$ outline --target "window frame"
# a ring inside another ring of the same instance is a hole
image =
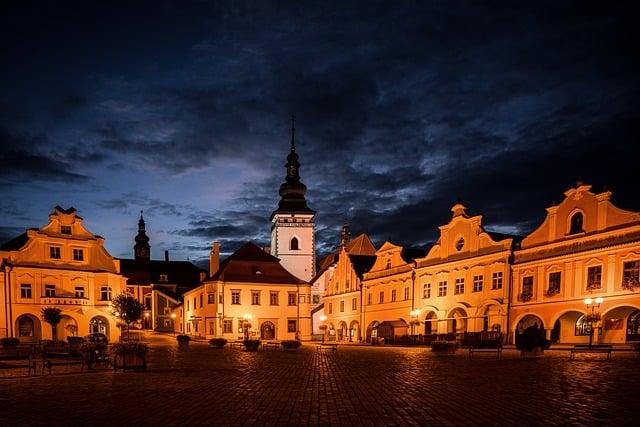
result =
[[[21,299],[32,299],[33,297],[33,289],[32,284],[28,283],[21,283],[20,286],[20,295]],[[26,297],[25,294],[29,294]]]

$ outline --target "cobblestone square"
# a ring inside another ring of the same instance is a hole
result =
[[[204,343],[192,342],[187,350],[179,349],[172,337],[154,335],[149,338],[152,344],[147,372],[114,372],[105,370],[81,374],[76,367],[58,367],[51,376],[11,377],[4,373],[0,383],[0,425],[149,425],[328,424],[403,425],[407,424],[462,425],[541,425],[546,424],[635,425],[639,415],[637,387],[640,382],[640,361],[637,356],[616,354],[611,362],[602,357],[584,355],[571,362],[566,352],[549,352],[542,359],[524,360],[514,351],[505,351],[505,359],[497,360],[493,355],[482,355],[470,360],[462,350],[452,357],[437,357],[425,348],[392,348],[341,346],[337,352],[317,352],[314,345],[306,345],[298,352],[262,351],[254,353],[228,349],[216,350]]]

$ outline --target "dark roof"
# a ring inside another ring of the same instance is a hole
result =
[[[312,315],[321,310],[324,309],[324,303],[322,303],[320,304],[311,310],[311,313]]]
[[[201,283],[200,277],[200,273],[205,271],[188,261],[174,261],[154,260],[148,261],[142,260],[120,259],[121,269],[121,274],[129,279],[127,284],[136,285],[162,284],[160,283],[174,284],[180,287],[195,287]],[[160,275],[167,274],[167,282],[160,282]]]
[[[363,278],[363,274],[367,272],[371,269],[375,262],[377,257],[375,255],[369,256],[371,255],[348,255],[354,270],[359,278],[361,279]]]
[[[297,278],[285,269],[280,263],[279,259],[269,254],[251,242],[248,242],[227,258],[221,263],[219,269],[210,279],[231,282],[266,283],[289,284],[305,284],[306,282]]]
[[[0,246],[0,250],[5,251],[11,251],[20,249],[27,243],[29,239],[27,233],[25,232],[14,238],[4,243]]]

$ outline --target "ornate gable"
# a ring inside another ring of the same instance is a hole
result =
[[[394,244],[388,241],[387,241],[375,252],[376,260],[370,272],[374,272],[391,269],[395,267],[401,266],[406,264],[406,262],[402,257],[402,247]]]

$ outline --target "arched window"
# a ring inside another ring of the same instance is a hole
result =
[[[386,264],[386,269],[391,269],[392,265],[391,260],[389,259],[387,259]]]
[[[575,326],[575,336],[588,336],[590,335],[592,326],[590,322],[588,322],[584,315],[581,315],[577,320]]]
[[[571,221],[570,230],[569,234],[575,234],[583,232],[583,215],[581,212],[577,212],[571,217]]]
[[[299,242],[297,238],[295,237],[293,237],[290,242],[290,250],[299,250]]]

